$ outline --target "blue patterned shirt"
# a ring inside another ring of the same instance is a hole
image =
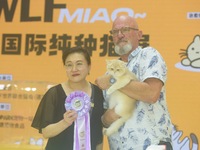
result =
[[[160,96],[157,102],[153,104],[146,103],[141,101],[137,101],[135,110],[131,118],[121,127],[117,133],[115,133],[108,138],[110,150],[145,150],[150,145],[159,143],[159,141],[170,141],[171,139],[172,125],[169,113],[168,112],[166,101],[165,82],[166,81],[167,69],[166,65],[162,57],[158,51],[151,47],[143,48],[139,47],[131,53],[128,58],[128,62],[127,66],[137,77],[141,82],[149,78],[156,78],[162,81],[164,85],[161,91]],[[104,105],[107,110],[108,107],[108,101],[105,94],[106,101]]]

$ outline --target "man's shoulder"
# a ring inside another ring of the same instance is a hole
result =
[[[159,56],[160,55],[161,55],[159,51],[155,48],[154,47],[148,46],[149,47],[142,48],[141,51],[142,54],[155,55]]]
[[[149,46],[147,47],[142,48],[141,47],[142,51],[148,51],[146,50],[151,51],[158,51],[153,47]]]

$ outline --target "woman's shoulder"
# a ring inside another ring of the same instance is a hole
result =
[[[93,90],[94,97],[98,97],[98,98],[102,99],[103,95],[103,91],[96,85],[91,83],[92,87],[92,92]]]
[[[57,85],[53,85],[49,87],[48,88],[46,93],[54,93],[61,89],[61,84],[55,84]]]
[[[62,86],[61,85],[60,83],[58,84],[56,84],[49,87],[48,90],[54,90]]]
[[[101,91],[103,91],[95,84],[90,82],[90,83],[94,89],[94,90]]]

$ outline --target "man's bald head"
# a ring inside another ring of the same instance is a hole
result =
[[[135,18],[127,15],[120,15],[119,17],[118,15],[116,19],[115,19],[113,23],[113,27],[117,24],[125,23],[129,25],[131,27],[138,29],[138,24]]]

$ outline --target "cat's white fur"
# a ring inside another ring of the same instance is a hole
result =
[[[113,76],[116,80],[116,81],[107,91],[107,93],[109,97],[108,104],[109,102],[109,109],[111,109],[115,107],[115,113],[119,115],[121,117],[110,125],[110,127],[106,128],[104,128],[103,133],[108,136],[118,131],[118,130],[132,115],[133,111],[135,107],[135,101],[137,101],[133,99],[118,90],[128,84],[131,80],[137,80],[136,76],[131,71],[130,72],[126,66],[126,63],[120,60],[106,60],[107,66],[107,73]]]

